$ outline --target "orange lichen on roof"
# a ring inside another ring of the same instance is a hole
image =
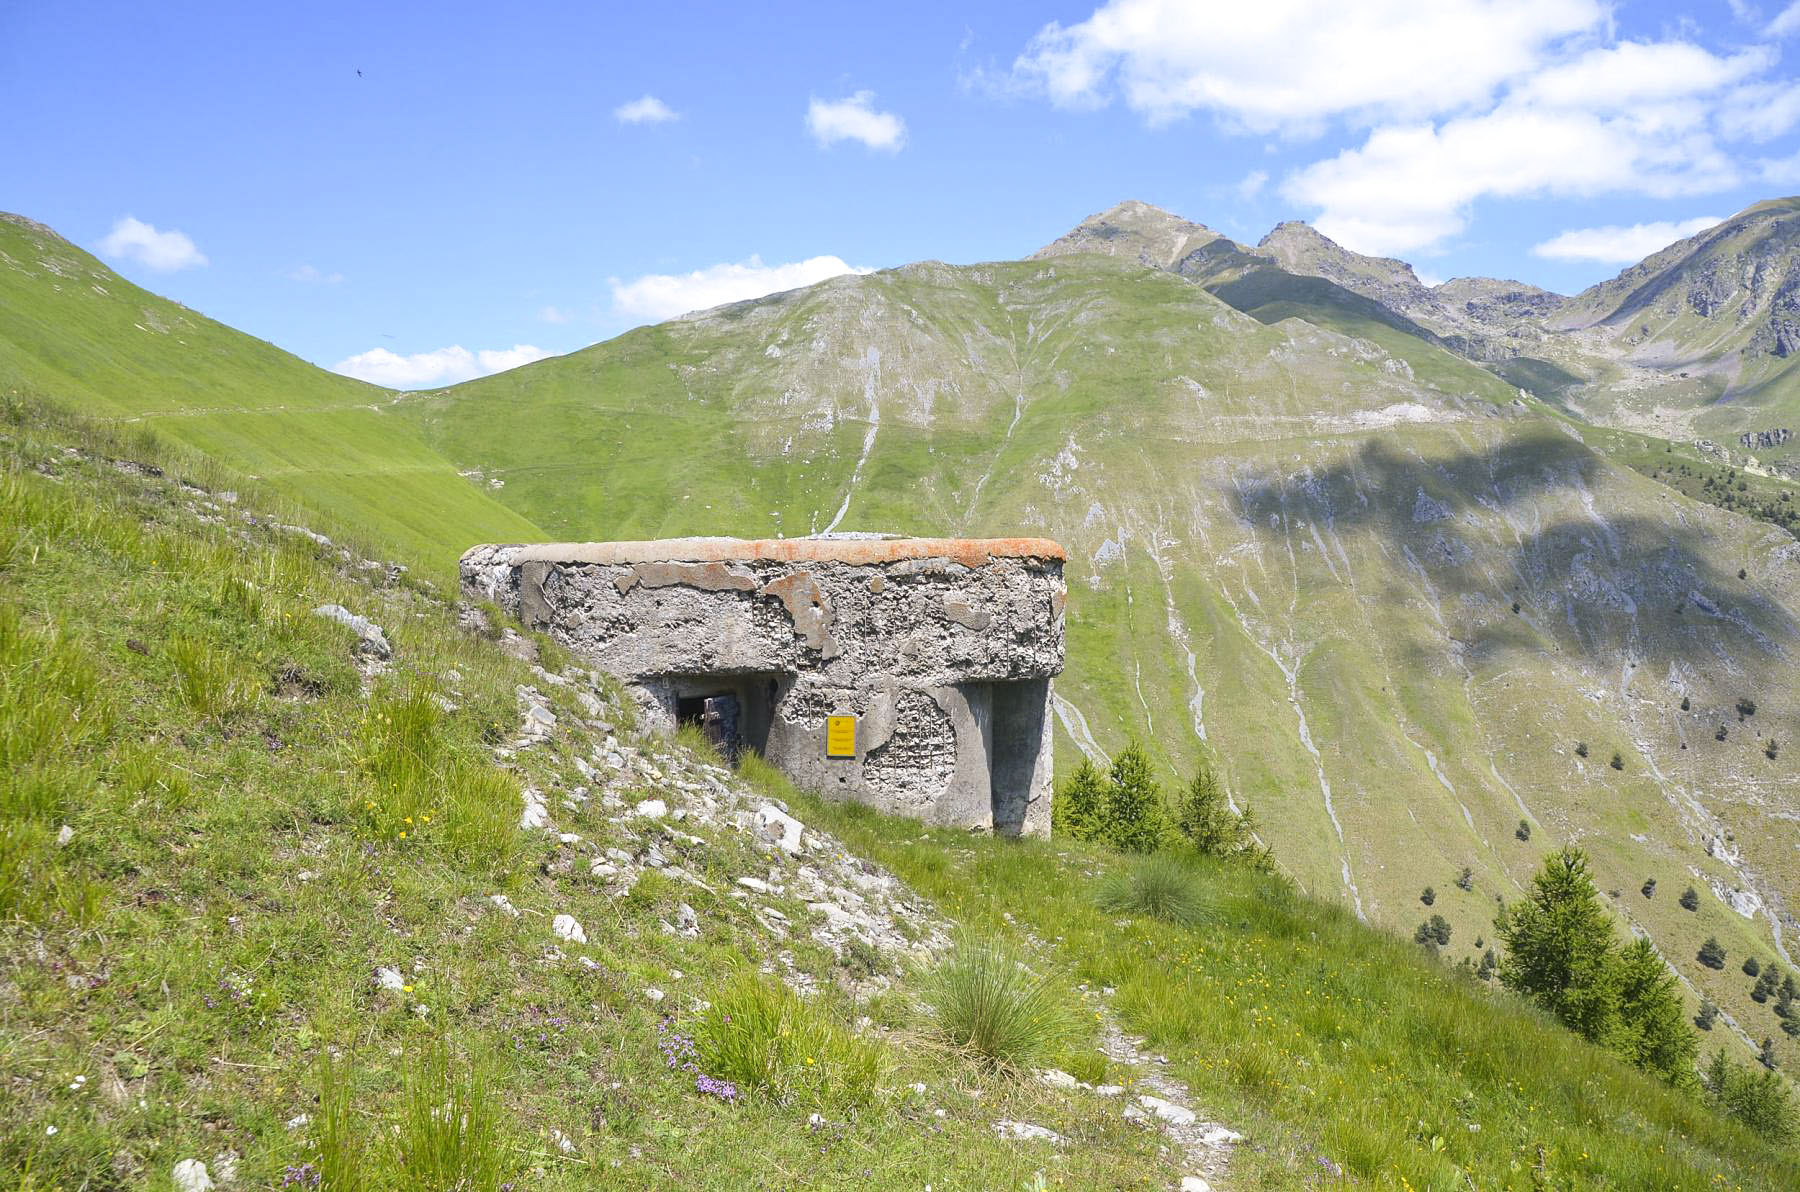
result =
[[[957,538],[807,538],[748,540],[724,537],[693,537],[643,541],[539,544],[521,547],[510,558],[514,565],[528,562],[625,565],[656,562],[731,562],[735,561],[832,562],[853,565],[876,565],[912,559],[944,559],[970,567],[981,567],[994,558],[1010,558],[1064,561],[1067,554],[1059,544],[1049,539],[1023,537],[983,539]]]

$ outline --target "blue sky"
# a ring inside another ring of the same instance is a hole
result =
[[[684,309],[800,283],[842,268],[1019,257],[1122,198],[1143,198],[1252,244],[1280,219],[1307,219],[1352,248],[1411,259],[1428,279],[1490,273],[1573,292],[1709,219],[1800,187],[1800,1],[1606,5],[1595,0],[1258,0],[1257,4],[1128,0],[1063,4],[748,5],[92,3],[12,0],[0,5],[0,104],[10,115],[0,166],[0,207],[44,221],[144,285],[322,364],[401,385],[437,384],[575,348]]]

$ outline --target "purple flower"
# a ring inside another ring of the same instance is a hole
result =
[[[291,1164],[286,1166],[282,1183],[283,1187],[302,1187],[307,1188],[316,1187],[321,1183],[322,1173],[309,1162],[296,1165]]]

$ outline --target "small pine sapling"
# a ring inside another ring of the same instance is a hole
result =
[[[1699,904],[1698,892],[1690,885],[1679,898],[1679,904],[1683,909],[1691,912],[1697,911]]]
[[[1709,937],[1698,951],[1697,958],[1703,965],[1716,970],[1723,970],[1727,952],[1715,937]]]

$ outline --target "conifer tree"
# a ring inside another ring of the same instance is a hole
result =
[[[1715,937],[1708,937],[1699,950],[1697,958],[1703,965],[1716,970],[1723,970],[1727,952]]]
[[[1103,837],[1114,846],[1125,852],[1146,853],[1155,851],[1164,840],[1166,815],[1160,785],[1155,779],[1149,758],[1139,743],[1132,741],[1114,761],[1110,770],[1104,809]]]
[[[1715,1053],[1702,1075],[1702,1083],[1712,1103],[1723,1113],[1742,1122],[1755,1132],[1773,1141],[1784,1142],[1794,1135],[1794,1113],[1790,1093],[1784,1080],[1773,1071],[1759,1072],[1731,1063],[1722,1049]]]
[[[1193,778],[1181,794],[1175,811],[1174,826],[1176,832],[1202,855],[1221,859],[1243,861],[1259,869],[1268,870],[1273,868],[1272,854],[1255,840],[1255,817],[1248,804],[1241,813],[1234,810],[1226,793],[1209,762],[1202,758]]]
[[[1611,1043],[1619,1028],[1620,981],[1612,925],[1591,878],[1585,853],[1571,845],[1548,857],[1523,901],[1503,910],[1495,925],[1507,952],[1499,967],[1502,984],[1535,1000],[1568,1027],[1594,1042]]]
[[[1230,806],[1225,792],[1210,764],[1202,758],[1193,777],[1181,795],[1176,812],[1175,826],[1180,835],[1202,855],[1219,858],[1231,857],[1246,844],[1248,835],[1240,817]]]
[[[1691,1083],[1698,1041],[1687,1025],[1677,981],[1649,940],[1639,938],[1625,948],[1619,958],[1621,1040],[1619,1052],[1632,1063],[1676,1085]]]
[[[1057,792],[1052,810],[1053,834],[1083,841],[1097,839],[1106,796],[1106,779],[1090,760],[1085,757]]]

